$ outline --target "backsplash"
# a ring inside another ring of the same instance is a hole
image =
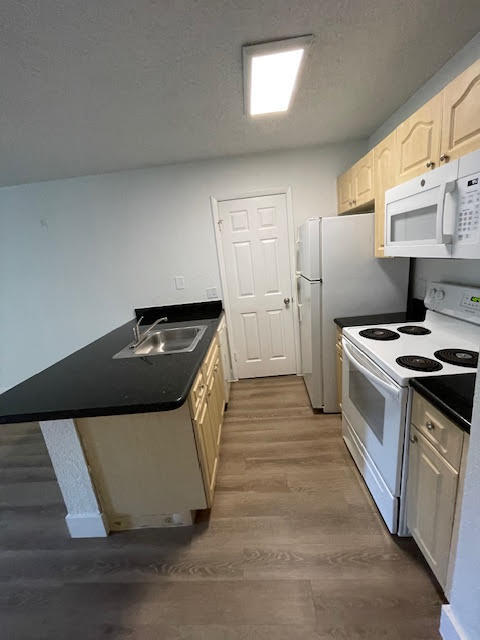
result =
[[[433,281],[441,281],[476,286],[480,287],[480,260],[466,260],[419,258],[415,258],[412,271],[413,275],[413,280],[412,295],[416,298],[424,298],[427,283]]]

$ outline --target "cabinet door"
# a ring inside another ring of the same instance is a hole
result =
[[[441,144],[441,161],[444,162],[476,150],[480,148],[480,59],[450,83],[443,91],[443,118]]]
[[[203,468],[205,488],[209,505],[210,507],[213,497],[217,463],[217,448],[214,436],[211,418],[208,403],[206,400],[201,408],[200,414],[196,421],[196,430],[201,451],[201,463]]]
[[[375,255],[382,258],[384,254],[385,205],[385,191],[396,185],[395,143],[395,133],[394,131],[374,148],[374,184],[375,206]]]
[[[398,183],[403,182],[422,174],[438,166],[440,154],[441,125],[442,121],[442,93],[438,95],[424,105],[420,109],[398,126],[395,132],[396,136],[395,151],[397,162],[397,173]]]
[[[416,428],[411,427],[407,495],[407,525],[409,529],[442,587],[445,587],[446,581],[458,481],[458,474],[427,441]]]
[[[337,178],[337,196],[338,204],[337,202],[338,213],[342,213],[352,208],[353,204],[353,194],[352,171],[351,169],[346,172]]]
[[[374,199],[374,179],[373,156],[373,149],[357,162],[352,169],[353,175],[353,206],[356,207],[366,204]]]

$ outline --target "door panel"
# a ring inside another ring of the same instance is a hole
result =
[[[409,454],[408,480],[407,491],[407,526],[412,534],[441,585],[445,587],[458,481],[458,474],[439,454],[414,427],[412,427]]]
[[[220,226],[228,292],[230,300],[233,342],[236,352],[237,373],[239,378],[288,374],[295,373],[295,349],[291,279],[291,271],[285,194],[274,195],[219,202],[219,219],[224,223]]]
[[[441,152],[443,157],[447,156],[444,160],[454,159],[480,148],[480,59],[450,83],[443,91],[444,102],[443,107],[443,119]]]
[[[354,175],[354,206],[360,206],[374,199],[373,168],[373,149],[354,165],[353,171]]]
[[[438,166],[440,154],[440,145],[442,114],[442,97],[439,93],[396,128],[396,136],[397,178],[399,182],[403,182],[422,174]]]
[[[376,257],[383,257],[384,253],[385,217],[385,191],[394,186],[396,182],[394,154],[395,140],[395,133],[393,132],[378,144],[374,149],[374,182],[375,204],[375,253]]]

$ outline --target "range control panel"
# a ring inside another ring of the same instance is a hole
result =
[[[457,211],[455,235],[455,242],[459,245],[465,245],[478,244],[480,235],[480,152],[477,150],[458,159],[458,175],[456,183],[457,192],[455,196],[457,203]],[[476,255],[468,256],[469,257],[477,257]],[[468,257],[460,255],[457,257]]]
[[[480,325],[480,289],[444,283],[440,283],[432,282],[428,288],[424,302],[427,308],[453,317],[469,321]]]

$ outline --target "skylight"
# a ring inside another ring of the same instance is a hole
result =
[[[302,37],[256,45],[247,46],[243,48],[244,74],[244,91],[245,109],[248,115],[254,116],[287,111],[291,105],[294,92],[297,86],[299,74],[306,55],[306,50],[310,43],[311,36]]]

